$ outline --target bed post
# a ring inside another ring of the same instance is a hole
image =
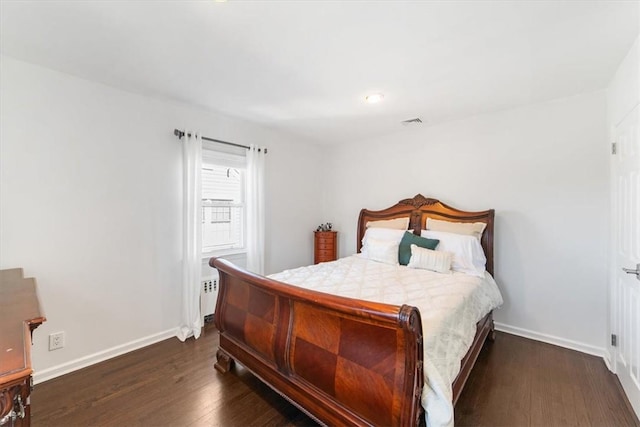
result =
[[[407,384],[408,392],[410,387],[413,398],[409,403],[413,406],[405,409],[406,413],[414,414],[414,418],[407,423],[416,426],[423,425],[425,420],[424,413],[424,409],[421,403],[421,395],[424,384],[424,353],[422,324],[420,312],[416,308],[407,305],[403,305],[399,313],[399,322],[402,328],[410,332],[410,336],[414,338],[412,341],[406,344],[406,352],[409,366],[414,368],[413,379],[413,384]]]
[[[492,342],[494,342],[496,338],[495,326],[493,317],[491,314],[490,321],[490,326],[489,324],[490,329],[488,335],[488,340]]]
[[[230,356],[230,355],[223,350],[219,348],[216,353],[216,357],[217,361],[214,365],[214,368],[219,372],[223,374],[227,373],[233,366],[235,362]]]

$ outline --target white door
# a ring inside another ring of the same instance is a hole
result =
[[[640,128],[639,124],[640,106],[636,107],[615,129],[615,154],[612,161],[614,214],[613,219],[614,246],[615,250],[613,279],[614,283],[614,313],[615,323],[614,330],[617,335],[616,370],[622,385],[636,413],[640,415],[640,275],[626,273],[623,269],[634,271],[640,262]]]

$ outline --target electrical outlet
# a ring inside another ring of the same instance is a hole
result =
[[[63,348],[65,343],[65,333],[63,332],[58,332],[49,335],[49,351],[55,350],[58,349]]]

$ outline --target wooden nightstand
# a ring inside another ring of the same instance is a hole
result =
[[[323,262],[333,261],[337,259],[337,231],[316,231],[315,233],[314,254],[314,263],[317,264]]]

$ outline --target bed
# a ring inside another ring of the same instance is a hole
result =
[[[430,387],[425,387],[425,373],[431,365],[430,354],[425,357],[424,348],[432,336],[423,334],[421,311],[413,304],[403,303],[390,304],[343,296],[292,285],[276,279],[304,275],[314,270],[296,270],[269,277],[258,276],[242,269],[223,259],[213,257],[209,264],[220,272],[220,287],[215,314],[215,323],[220,335],[215,367],[221,373],[228,372],[236,360],[273,389],[320,423],[330,425],[383,425],[406,426],[423,424],[425,419],[423,396]],[[375,211],[364,209],[360,212],[357,228],[357,249],[360,254],[368,223],[407,217],[410,231],[419,236],[426,227],[427,220],[442,220],[460,223],[485,223],[486,227],[479,238],[486,260],[486,271],[493,275],[493,251],[494,211],[467,212],[453,208],[435,199],[418,195],[383,210]],[[427,425],[452,425],[452,409],[487,338],[492,339],[494,326],[491,308],[500,304],[501,300],[493,304],[475,326],[475,335],[460,357],[459,370],[445,395],[451,412],[451,420],[447,422],[427,419]],[[345,262],[355,266],[371,264],[359,254],[333,263],[325,263],[308,268],[344,268]]]

